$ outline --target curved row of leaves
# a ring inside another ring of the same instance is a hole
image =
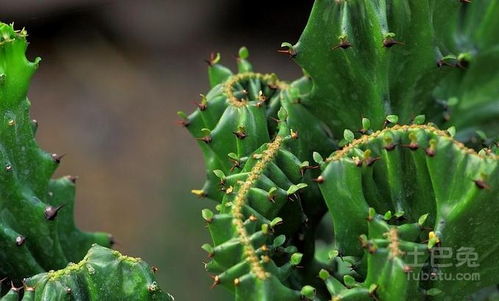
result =
[[[25,30],[15,31],[12,25],[0,23],[0,247],[0,277],[3,290],[7,290],[7,285],[10,280],[13,288],[0,300],[17,300],[19,294],[25,300],[121,300],[131,298],[137,300],[168,299],[157,287],[149,293],[147,287],[153,284],[153,277],[147,266],[141,261],[133,262],[120,255],[114,258],[113,251],[106,248],[112,246],[112,237],[105,233],[85,233],[76,228],[73,216],[76,177],[68,176],[58,179],[50,179],[61,160],[62,156],[48,153],[40,149],[34,137],[38,123],[29,117],[30,101],[26,98],[30,80],[38,66],[40,59],[31,62],[24,56],[27,46]],[[94,243],[104,247],[93,247],[85,258],[79,264],[66,267],[67,263],[80,261]],[[15,287],[26,277],[32,277],[27,280],[25,293]],[[86,266],[86,271],[74,268]],[[64,269],[56,272],[45,272],[58,269]],[[67,288],[73,293],[67,295]]]
[[[471,4],[452,1],[316,0],[307,26],[296,46],[284,42],[285,50],[306,72],[304,77],[289,84],[278,81],[276,75],[253,74],[245,47],[239,51],[238,75],[219,64],[220,56],[210,58],[209,76],[212,89],[202,100],[196,111],[189,116],[181,112],[182,122],[198,141],[205,157],[208,179],[203,189],[192,192],[217,201],[217,215],[208,209],[203,211],[214,244],[202,246],[212,259],[206,266],[215,282],[234,292],[237,300],[296,300],[304,298],[314,300],[446,300],[472,298],[478,300],[498,294],[494,286],[498,284],[495,233],[499,208],[497,146],[499,111],[498,73],[494,69],[498,44],[492,37],[499,34],[497,2],[484,0]],[[477,148],[488,147],[478,154],[455,139]],[[455,275],[476,277],[468,281],[461,281]],[[276,150],[270,159],[265,156],[271,150]],[[438,130],[437,126],[450,127],[447,131]],[[279,159],[284,154],[293,160]]]

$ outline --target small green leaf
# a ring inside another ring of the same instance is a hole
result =
[[[202,216],[205,221],[210,222],[212,221],[214,214],[210,209],[203,209],[202,212]]]
[[[275,247],[279,247],[283,245],[286,239],[285,235],[280,235],[276,237],[273,242],[273,246]]]
[[[388,115],[386,118],[387,121],[393,124],[397,123],[399,119],[400,118],[396,115]]]
[[[221,58],[221,55],[218,51],[215,55],[214,59],[212,59],[211,64],[216,64],[220,62]]]
[[[393,215],[397,218],[398,218],[402,217],[405,213],[404,211],[398,211]]]
[[[448,55],[447,55],[443,57],[442,56],[442,60],[457,60],[457,57],[455,55],[451,54],[450,54]]]
[[[267,234],[269,233],[269,225],[267,224],[263,224],[262,223],[261,228],[262,233]]]
[[[317,152],[313,152],[313,158],[316,163],[321,164],[324,162],[323,157]]]
[[[374,208],[370,207],[368,210],[368,215],[369,219],[373,219],[376,215],[376,212]]]
[[[460,53],[457,58],[460,61],[469,61],[467,62],[471,61],[472,57],[471,53],[465,52],[467,53]]]
[[[392,218],[392,213],[390,210],[388,211],[384,214],[383,219],[388,221],[389,220]]]
[[[284,252],[289,254],[294,253],[298,251],[296,247],[291,245],[289,246],[288,246],[284,248]]]
[[[424,124],[425,120],[425,115],[418,115],[414,118],[413,123],[419,125]]]
[[[456,133],[456,130],[454,126],[451,126],[451,127],[447,129],[447,131],[451,137],[454,137]]]
[[[281,107],[278,112],[278,119],[282,121],[285,121],[286,120],[288,115],[286,110],[282,107]]]
[[[448,99],[447,102],[447,106],[451,107],[457,105],[459,101],[460,100],[456,97],[452,97]]]
[[[354,133],[350,130],[349,129],[345,129],[344,131],[344,135],[343,135],[345,140],[350,143],[355,139]]]
[[[309,285],[305,285],[301,290],[301,295],[309,299],[314,299],[316,292],[315,288]]]
[[[277,188],[275,187],[271,187],[273,188],[270,188],[268,192],[269,196],[271,196],[275,195],[276,191],[277,193]]]
[[[282,223],[283,223],[283,219],[279,217],[274,218],[271,222],[270,225],[272,228]]]
[[[249,52],[247,48],[243,46],[239,50],[239,58],[242,59],[247,59],[249,56]]]
[[[339,251],[337,250],[332,250],[328,252],[328,256],[330,260],[334,259],[335,258],[339,255]]]
[[[225,173],[224,175],[223,171],[216,169],[218,170],[213,170],[213,172],[216,176],[222,180],[225,179]]]
[[[229,153],[228,156],[230,158],[237,161],[239,160],[239,156],[238,158],[237,154],[233,153]]]
[[[301,168],[305,168],[310,166],[310,165],[309,161],[305,161],[301,163],[300,166]]]
[[[371,125],[371,123],[369,119],[367,118],[362,118],[362,128],[367,131],[368,130],[370,129]]]
[[[421,216],[420,216],[418,220],[418,224],[421,225],[422,225],[426,222],[428,215],[429,214],[425,214]]]
[[[208,136],[211,134],[211,130],[207,128],[202,128],[201,131],[203,135]]]
[[[443,292],[440,289],[436,288],[432,288],[426,291],[426,295],[431,296],[435,296],[440,294]]]
[[[308,187],[308,185],[304,183],[298,183],[300,184],[292,185],[290,186],[287,191],[287,195],[291,195],[296,193],[299,190]]]
[[[487,140],[488,138],[486,134],[481,130],[477,130],[476,133],[482,140]]]
[[[180,118],[184,119],[188,119],[188,117],[186,113],[182,111],[178,111],[177,114]]]
[[[206,243],[207,244],[204,244],[200,247],[209,254],[213,254],[214,250],[214,249],[210,244]]]
[[[345,275],[343,278],[344,282],[347,287],[352,287],[356,286],[356,282],[354,278],[350,275]]]
[[[296,265],[300,264],[301,260],[302,260],[303,254],[301,253],[295,253],[291,255],[290,262],[291,264],[296,266]]]
[[[330,277],[330,273],[326,270],[325,269],[321,269],[319,272],[319,275],[318,275],[323,281]]]

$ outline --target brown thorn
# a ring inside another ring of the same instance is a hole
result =
[[[430,157],[434,157],[436,153],[437,152],[433,149],[429,147],[425,149],[425,153]]]
[[[75,176],[69,175],[65,177],[74,184],[76,184],[76,182],[78,178],[78,176]]]
[[[196,104],[200,111],[205,111],[207,108],[207,104],[203,103],[196,103]]]
[[[381,157],[373,157],[375,158],[370,157],[370,158],[365,159],[365,162],[367,166],[371,166],[377,161],[381,159]]]
[[[210,275],[210,276],[214,281],[212,285],[211,284],[211,288],[213,288],[220,284],[221,282],[220,277],[217,275]]]
[[[176,124],[176,125],[180,126],[187,127],[191,124],[190,123],[188,120],[180,120],[175,122]]]
[[[411,150],[416,150],[420,147],[419,146],[417,143],[411,142],[410,144],[402,145],[402,147],[406,147],[410,149]]]
[[[214,64],[214,62],[216,58],[216,54],[215,52],[211,52],[209,58],[204,60],[211,68]]]
[[[45,208],[44,213],[46,219],[52,221],[50,220],[54,220],[57,215],[59,210],[64,207],[64,204],[58,206],[57,207],[49,206]]]
[[[242,140],[243,139],[247,137],[247,134],[244,132],[240,130],[236,131],[233,132],[233,133],[237,138]]]
[[[66,154],[63,154],[59,155],[55,153],[54,152],[51,156],[55,163],[56,162],[58,164],[60,163],[62,159]]]
[[[323,176],[321,176],[317,177],[318,178],[311,180],[319,184],[323,183],[325,179],[324,178]]]
[[[210,136],[204,136],[206,137],[197,138],[195,139],[205,142],[207,144],[211,143],[212,139],[212,137]]]
[[[490,187],[484,180],[476,179],[478,180],[473,180],[476,186],[480,189],[489,189]]]
[[[159,268],[155,266],[151,266],[151,270],[154,274],[155,273],[159,271]]]
[[[19,287],[15,287],[14,283],[13,282],[12,280],[11,282],[11,290],[15,292],[18,292],[22,290],[23,288],[23,286]]]
[[[352,45],[349,41],[345,40],[342,40],[339,44],[331,48],[333,49],[331,50],[335,50],[339,48],[346,49],[350,48]]]
[[[297,53],[290,49],[281,49],[277,50],[277,52],[283,54],[287,55],[291,58],[295,58],[297,55]]]
[[[119,244],[116,240],[112,234],[108,234],[108,237],[109,243],[111,247],[117,244]]]
[[[388,48],[390,48],[395,45],[405,45],[405,43],[398,41],[392,38],[385,38],[383,41],[383,47]]]
[[[394,150],[395,149],[397,145],[392,143],[385,145],[384,148],[385,150],[390,151]]]

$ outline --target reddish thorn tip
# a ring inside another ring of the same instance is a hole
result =
[[[483,180],[481,180],[477,179],[479,180],[474,180],[475,185],[480,189],[488,189],[491,187]]]
[[[315,179],[313,179],[313,181],[319,184],[323,183],[325,180],[323,176],[320,176]]]
[[[63,154],[59,155],[54,153],[54,154],[51,155],[51,156],[55,163],[56,162],[58,164],[60,163],[62,159],[65,155],[66,154]]]
[[[46,207],[44,211],[45,217],[48,220],[54,220],[57,215],[59,210],[64,207],[64,205],[60,205],[56,207],[52,206],[50,206]]]

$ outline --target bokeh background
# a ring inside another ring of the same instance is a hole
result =
[[[118,243],[116,248],[130,255],[139,256],[160,269],[157,275],[161,286],[173,294],[177,300],[230,300],[229,295],[221,288],[210,290],[211,281],[202,264],[207,256],[199,247],[210,238],[200,216],[200,209],[214,206],[210,201],[196,198],[189,193],[192,188],[200,188],[205,177],[201,154],[195,142],[182,127],[176,125],[178,109],[191,113],[199,96],[208,90],[205,60],[213,50],[222,53],[223,62],[234,68],[237,49],[244,44],[250,49],[250,57],[258,72],[275,72],[283,79],[290,80],[300,75],[300,69],[286,57],[275,53],[282,41],[296,42],[305,23],[313,1],[248,0],[0,0],[0,20],[28,28],[30,45],[28,55],[31,59],[39,55],[43,60],[31,86],[32,117],[39,121],[38,141],[46,151],[67,154],[57,172],[58,176],[70,174],[79,176],[77,189],[76,216],[79,227],[88,231],[102,230],[113,233]]]

